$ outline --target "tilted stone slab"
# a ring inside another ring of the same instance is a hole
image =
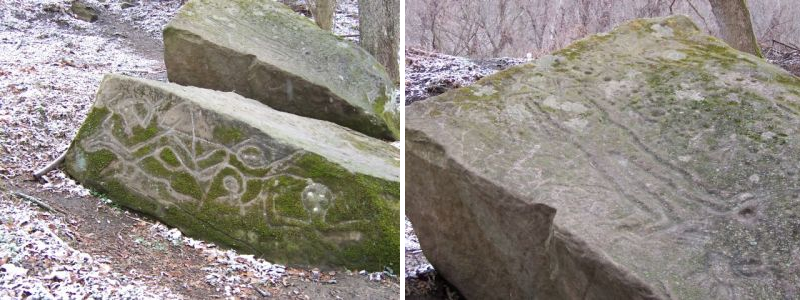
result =
[[[328,122],[301,117],[271,109],[253,100],[234,94],[109,74],[101,83],[94,106],[73,142],[66,157],[66,171],[85,186],[105,194],[115,202],[153,216],[191,236],[200,237],[265,257],[274,262],[382,270],[385,265],[396,269],[399,264],[399,151],[387,143]]]
[[[406,168],[406,212],[412,222],[425,253],[437,270],[470,299],[790,299],[800,297],[800,84],[800,79],[760,59],[737,51],[698,30],[686,16],[632,21],[609,33],[589,37],[541,59],[485,78],[475,84],[407,107]]]
[[[225,91],[233,91],[246,97],[258,100],[275,109],[313,118],[331,121],[375,137],[386,139],[397,139],[399,132],[399,110],[393,99],[395,88],[382,66],[364,50],[319,28],[307,18],[299,15],[277,1],[236,0],[193,0],[186,3],[164,30],[165,60],[169,80],[175,83]]]

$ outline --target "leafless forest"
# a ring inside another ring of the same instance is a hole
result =
[[[406,40],[407,46],[449,54],[476,58],[508,56],[523,57],[529,52],[535,57],[563,47],[573,41],[589,34],[607,31],[622,22],[635,18],[682,14],[690,16],[703,30],[718,36],[717,24],[707,0],[407,0],[406,27]],[[800,46],[800,3],[796,0],[748,0],[755,33],[762,47],[783,46],[773,41],[789,45]]]

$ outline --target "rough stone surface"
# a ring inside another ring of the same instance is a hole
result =
[[[406,190],[407,211],[426,254],[437,270],[470,299],[792,299],[800,297],[800,134],[800,79],[756,57],[733,50],[719,40],[701,33],[685,16],[631,21],[609,33],[590,37],[533,63],[519,66],[485,78],[473,85],[413,104],[407,108],[406,149]]]
[[[78,19],[88,22],[94,22],[98,20],[98,15],[97,11],[93,8],[80,1],[73,1],[70,7],[70,10],[74,16]]]
[[[175,83],[225,91],[232,91],[264,103],[275,109],[318,119],[327,120],[378,138],[397,139],[399,132],[399,107],[393,100],[394,86],[382,66],[364,50],[319,28],[307,18],[295,13],[283,4],[273,1],[243,0],[232,1],[214,0],[194,0],[188,2],[164,30],[165,60],[169,80]]]
[[[106,195],[116,203],[144,212],[181,229],[185,234],[211,240],[279,262],[298,265],[339,266],[382,270],[385,265],[396,269],[399,264],[399,152],[389,144],[328,122],[301,117],[271,109],[256,101],[233,94],[109,74],[101,84],[93,107],[71,146],[66,157],[66,171],[84,185]]]

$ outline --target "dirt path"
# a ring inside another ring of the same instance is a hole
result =
[[[100,266],[99,272],[117,280],[138,284],[143,290],[166,291],[156,297],[195,299],[219,298],[324,299],[397,299],[400,293],[399,280],[385,275],[371,282],[368,274],[352,270],[318,270],[287,268],[187,238],[147,217],[120,208],[109,201],[90,194],[58,170],[50,172],[44,182],[35,181],[29,174],[31,170],[44,165],[67,147],[92,104],[94,92],[103,74],[113,72],[166,81],[162,43],[159,39],[160,28],[179,7],[179,1],[142,1],[136,8],[120,9],[121,1],[85,1],[99,11],[100,19],[92,24],[76,20],[67,13],[69,1],[0,0],[0,133],[0,202],[25,210],[30,204],[13,193],[29,194],[66,214],[39,212],[36,217],[54,222],[50,226],[58,237],[75,250],[90,255],[94,264]],[[0,265],[9,262],[28,270],[25,276],[41,278],[44,286],[63,288],[69,283],[89,290],[84,281],[53,282],[49,253],[17,260],[2,255],[4,245],[15,246],[0,236]],[[0,266],[0,284],[12,284],[20,279],[5,278],[11,273]],[[73,279],[83,276],[76,266],[72,266],[72,275]],[[117,292],[116,297],[127,295],[142,295]],[[59,243],[59,241],[41,239],[47,243]],[[35,292],[17,291],[24,296]],[[67,224],[65,228],[59,229],[59,223]]]

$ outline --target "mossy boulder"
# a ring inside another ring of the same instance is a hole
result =
[[[185,4],[164,30],[165,60],[169,80],[176,83],[224,91],[231,91],[262,102],[275,109],[313,118],[330,121],[381,139],[397,139],[399,132],[399,111],[394,99],[395,88],[383,67],[363,49],[326,31],[322,30],[309,19],[294,12],[286,6],[276,1],[248,0],[192,0]]]
[[[759,58],[734,50],[719,40],[703,33],[685,16],[635,20],[606,33],[588,37],[539,60],[486,77],[475,84],[408,106],[406,113],[406,169],[406,213],[413,224],[425,254],[439,272],[469,299],[789,299],[800,297],[800,91],[800,79]]]
[[[97,11],[93,7],[89,6],[81,1],[76,0],[71,3],[70,7],[70,11],[75,18],[88,22],[94,22],[98,20],[98,15]]]
[[[399,150],[385,142],[328,122],[298,116],[274,110],[256,101],[234,94],[109,74],[101,83],[94,105],[66,155],[66,171],[85,186],[106,195],[116,203],[148,214],[193,236],[213,241],[278,262],[296,265],[334,266],[382,271],[384,266],[399,269]]]

